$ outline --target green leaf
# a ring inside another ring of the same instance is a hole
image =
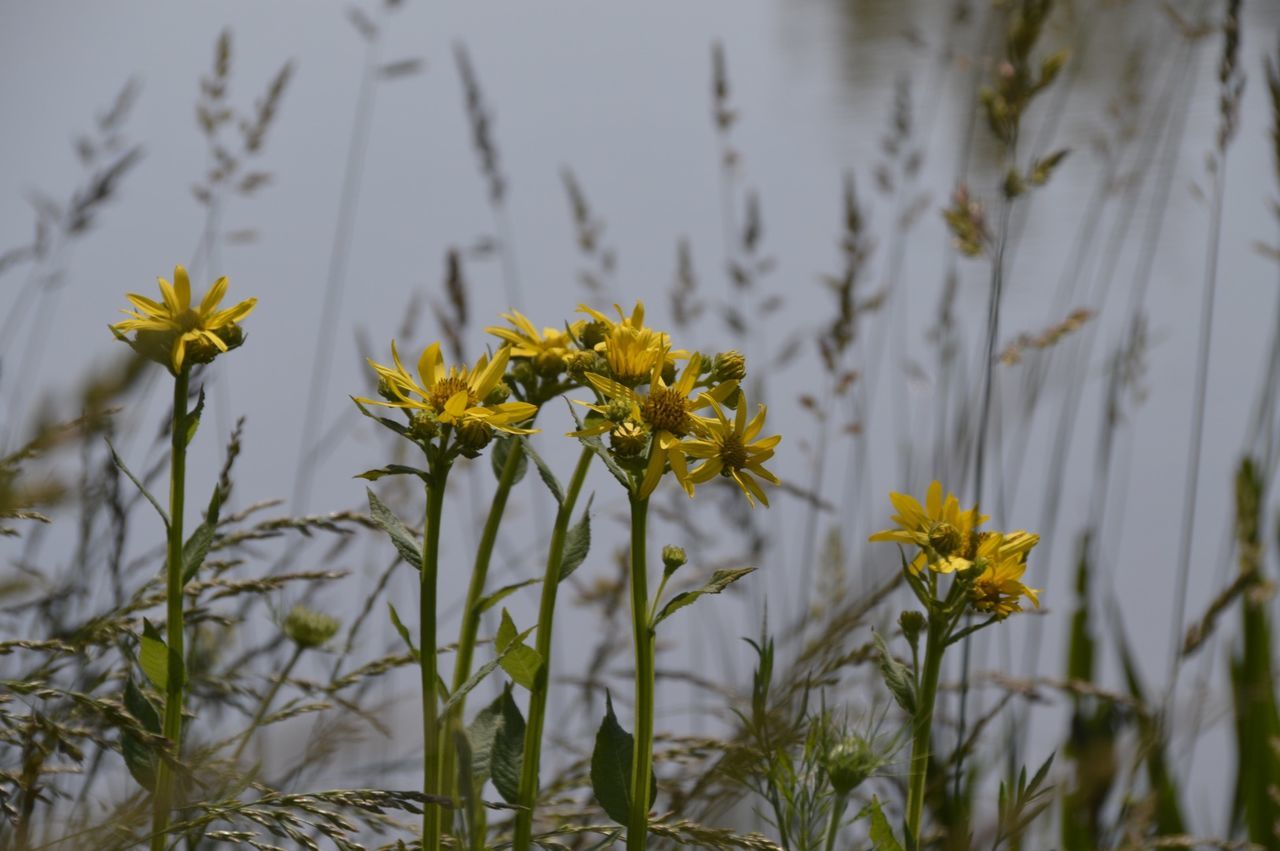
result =
[[[539,473],[540,477],[552,494],[558,504],[563,504],[565,497],[561,486],[551,469],[534,449],[527,439],[521,439],[525,454],[532,459]]]
[[[606,714],[598,730],[592,756],[590,772],[593,794],[608,816],[623,826],[628,823],[631,804],[631,780],[634,737],[618,723],[611,701],[611,694],[606,689]],[[651,775],[650,785],[651,795],[650,805],[656,798],[656,776]]]
[[[183,545],[183,584],[194,578],[206,557],[214,537],[215,529],[206,522],[201,522]]]
[[[429,472],[409,466],[397,464],[390,464],[384,467],[368,470],[353,477],[371,481],[375,481],[387,476],[400,475],[415,475],[427,482],[429,476]]]
[[[476,605],[476,614],[483,613],[511,594],[520,589],[542,581],[537,578],[525,580],[502,587],[480,599]]]
[[[875,644],[880,655],[880,668],[885,684],[903,710],[914,717],[916,711],[917,699],[915,682],[911,672],[890,653],[881,634],[876,631],[873,635]]]
[[[870,825],[869,836],[872,841],[875,851],[902,851],[902,847],[896,838],[883,812],[878,798],[873,797],[869,810]]]
[[[524,639],[532,629],[517,635],[515,624],[504,607],[495,643],[500,656],[500,663],[503,669],[517,684],[531,690],[542,666],[542,655],[535,649],[524,644]]]
[[[170,518],[165,510],[158,501],[146,488],[142,483],[129,469],[120,457],[111,441],[108,437],[106,440],[113,464],[128,478],[157,511],[163,521],[167,530],[170,524]]]
[[[386,531],[401,557],[416,570],[421,570],[422,556],[418,542],[399,519],[386,505],[381,502],[371,489],[367,489],[372,518],[376,524]]]
[[[491,757],[494,741],[503,724],[503,698],[511,689],[510,684],[505,684],[503,694],[496,698],[488,705],[479,711],[467,729],[467,734],[471,745],[474,786],[481,787],[490,776]]]
[[[563,582],[582,564],[589,552],[591,540],[590,521],[590,512],[593,495],[589,499],[578,523],[571,527],[566,534],[559,572],[558,581]]]
[[[501,480],[503,472],[512,451],[521,446],[523,442],[517,437],[504,437],[496,440],[490,456],[492,469],[496,479]],[[515,472],[510,484],[513,486],[522,480],[527,471],[528,465],[527,452],[521,451],[517,456]]]
[[[507,803],[516,803],[519,798],[519,790],[523,758],[523,746],[525,734],[525,722],[508,686],[498,700],[502,718],[493,738],[490,754],[490,774],[495,788]]]
[[[184,447],[189,446],[193,439],[198,429],[205,404],[205,395],[203,387],[200,388],[196,408],[187,414],[184,420],[184,426],[185,438]]]
[[[400,618],[396,609],[389,601],[388,606],[390,619],[393,626],[406,645],[414,660],[420,659],[419,652],[413,642],[411,635],[409,631]]]
[[[408,428],[403,424],[389,418],[380,416],[371,412],[360,402],[351,397],[353,401],[362,414],[377,421],[389,429],[402,436],[407,436],[408,432]]]
[[[679,593],[673,596],[662,609],[651,626],[652,628],[675,612],[691,604],[703,595],[720,593],[733,583],[755,571],[755,568],[735,568],[733,569],[721,569],[714,572],[711,580],[698,589]]]
[[[144,618],[144,632],[140,639],[139,662],[144,673],[153,686],[162,692],[166,691],[168,682],[169,652],[157,628]]]
[[[129,772],[140,785],[149,792],[154,790],[156,764],[156,758],[150,747],[145,744],[133,733],[125,731],[121,737],[122,754]],[[140,723],[148,731],[157,734],[161,733],[162,727],[159,712],[130,678],[126,683],[123,700],[124,706]]]
[[[453,694],[443,694],[444,704],[440,710],[442,714],[447,713],[460,701],[501,664],[509,653],[523,649],[528,650],[523,641],[532,633],[535,628],[531,627],[518,635],[506,645],[506,649],[474,672]]]

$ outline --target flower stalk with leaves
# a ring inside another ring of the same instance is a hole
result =
[[[371,507],[406,558],[416,563],[420,578],[418,646],[414,650],[419,662],[422,700],[423,764],[423,793],[429,799],[452,793],[452,776],[445,777],[444,737],[438,688],[437,581],[445,490],[450,469],[458,457],[477,457],[499,431],[515,435],[529,434],[535,430],[519,425],[536,414],[536,405],[521,401],[506,401],[509,393],[501,381],[510,356],[510,348],[504,345],[492,358],[483,354],[473,367],[459,366],[445,369],[439,342],[425,348],[418,361],[416,379],[404,366],[392,342],[392,367],[369,361],[379,379],[380,400],[354,398],[360,410],[421,448],[427,469],[388,467],[362,474],[366,479],[403,473],[418,475],[425,482],[426,502],[421,548],[416,552],[401,523],[370,493]],[[428,803],[423,807],[422,848],[436,851],[443,846],[444,820],[440,805]],[[407,424],[370,413],[368,404],[397,408],[406,412]]]
[[[164,642],[149,624],[142,637],[140,655],[146,675],[165,696],[162,731],[176,753],[180,755],[186,678],[183,589],[200,565],[203,555],[199,546],[188,547],[184,532],[187,449],[197,431],[203,407],[203,392],[194,411],[188,411],[190,375],[193,364],[205,364],[243,342],[244,336],[238,324],[256,306],[256,299],[249,299],[225,310],[217,309],[227,291],[227,278],[218,278],[196,308],[192,308],[189,276],[181,265],[175,267],[173,285],[161,277],[157,279],[162,297],[161,303],[131,292],[126,296],[135,309],[124,311],[130,318],[110,326],[111,332],[142,356],[165,366],[174,377],[170,438],[170,490],[167,523],[166,578],[166,632]],[[162,758],[155,763],[150,843],[153,851],[164,849],[174,795],[174,777],[170,762]],[[206,523],[215,523],[219,494],[216,490]]]
[[[913,655],[911,671],[893,657],[878,635],[884,680],[899,704],[910,716],[912,746],[904,827],[906,851],[917,851],[921,846],[921,832],[935,703],[942,660],[947,647],[1020,610],[1023,596],[1038,608],[1038,591],[1022,583],[1029,551],[1038,543],[1039,536],[1022,530],[1006,534],[976,530],[988,519],[975,508],[963,512],[955,495],[943,493],[942,485],[935,480],[929,487],[924,506],[908,494],[893,493],[889,496],[898,514],[892,518],[899,527],[871,535],[871,541],[891,542],[918,549],[910,560],[902,553],[904,578],[924,608],[924,613],[905,611],[899,623]],[[961,626],[966,613],[988,614],[987,619]],[[921,631],[926,635],[923,657],[918,644]]]

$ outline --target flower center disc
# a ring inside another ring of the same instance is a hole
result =
[[[642,414],[646,422],[655,430],[664,430],[680,436],[686,433],[689,425],[688,402],[682,394],[673,388],[659,388],[652,391],[645,399],[641,407]]]
[[[466,392],[468,400],[467,406],[472,407],[478,404],[478,400],[471,391],[469,385],[464,377],[456,375],[438,379],[431,389],[428,400],[431,405],[435,410],[440,411],[444,409],[445,405],[450,398],[460,392]]]
[[[725,436],[720,453],[721,460],[725,467],[733,469],[741,469],[747,463],[748,455],[741,437],[736,433],[731,433]]]

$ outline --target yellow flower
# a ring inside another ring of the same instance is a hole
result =
[[[688,352],[683,350],[671,351],[670,335],[644,326],[645,309],[642,302],[637,301],[631,315],[626,317],[619,305],[614,305],[620,320],[615,322],[602,313],[584,305],[579,305],[579,310],[591,316],[599,326],[602,339],[594,345],[594,349],[603,356],[616,380],[629,386],[640,384],[651,374],[655,366],[674,365],[676,360],[688,358]]]
[[[420,382],[409,373],[399,358],[396,343],[392,341],[393,368],[369,360],[387,392],[388,399],[380,400],[357,398],[356,402],[427,412],[444,424],[483,425],[512,434],[531,434],[538,430],[516,426],[536,414],[537,407],[524,401],[490,402],[490,398],[499,384],[510,356],[510,346],[501,347],[491,360],[487,354],[482,355],[473,367],[454,366],[446,370],[439,342],[433,343],[422,352],[417,365]]]
[[[718,474],[732,478],[744,492],[750,504],[754,506],[756,498],[767,507],[768,499],[753,475],[776,485],[780,483],[775,475],[763,467],[764,462],[772,457],[781,437],[777,435],[757,440],[766,416],[766,405],[759,405],[756,415],[748,422],[746,400],[741,398],[731,423],[720,403],[714,399],[709,400],[717,419],[708,423],[705,437],[686,441],[683,448],[686,455],[707,459],[690,473],[690,479],[696,484],[705,483]]]
[[[177,375],[187,363],[207,363],[219,354],[237,346],[243,341],[243,333],[237,324],[255,308],[258,299],[250,298],[222,311],[217,308],[227,292],[227,277],[221,277],[212,286],[196,308],[192,309],[189,277],[184,267],[178,264],[174,271],[174,286],[161,277],[157,279],[163,300],[160,304],[139,294],[130,293],[126,295],[136,310],[122,310],[129,318],[109,327],[119,336],[128,331],[136,331],[138,336],[131,343],[141,354],[166,365]]]
[[[668,465],[678,481],[691,497],[694,492],[694,484],[689,475],[682,438],[691,433],[706,434],[708,422],[694,413],[716,402],[721,402],[737,388],[737,382],[726,382],[694,399],[690,398],[699,375],[700,357],[695,353],[675,382],[669,386],[662,377],[663,356],[653,364],[646,393],[641,393],[615,380],[593,373],[587,373],[586,379],[606,400],[604,404],[579,403],[603,415],[600,420],[571,435],[580,437],[602,434],[629,420],[644,425],[652,434],[649,458],[638,494],[645,497],[651,495]]]
[[[1020,598],[1026,596],[1035,607],[1039,608],[1038,589],[1029,588],[1022,581],[1029,551],[1039,541],[1039,536],[1022,530],[1007,534],[991,533],[981,536],[975,565],[983,570],[975,579],[970,589],[970,598],[974,607],[981,611],[991,613],[1002,619],[1012,613],[1022,611]]]
[[[527,318],[516,310],[501,316],[514,327],[491,326],[485,328],[485,332],[498,337],[511,345],[510,357],[515,358],[528,358],[539,372],[554,374],[565,368],[567,355],[574,347],[574,338],[586,321],[574,322],[568,330],[546,327],[540,332]]]
[[[947,573],[971,567],[976,543],[974,530],[990,518],[979,514],[976,506],[968,511],[961,511],[958,500],[953,494],[947,493],[944,498],[941,483],[935,480],[929,486],[924,507],[910,495],[895,492],[890,494],[890,499],[898,513],[891,519],[901,528],[882,531],[870,536],[870,541],[886,541],[918,546],[922,552],[910,563],[910,571],[917,573],[926,566],[937,573]]]

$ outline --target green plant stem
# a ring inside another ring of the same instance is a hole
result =
[[[480,620],[479,604],[484,594],[489,566],[506,505],[524,454],[523,445],[519,439],[512,438],[509,451],[501,471],[491,507],[484,525],[474,561],[459,634],[451,692],[456,692],[470,676]],[[443,721],[440,738],[442,792],[454,796],[457,787],[456,766],[456,749],[453,745],[453,731],[462,725],[465,714],[465,696],[451,710]]]
[[[532,847],[532,828],[537,796],[541,748],[549,687],[554,615],[567,532],[575,505],[589,469],[594,452],[588,447],[584,447],[555,520],[543,579],[536,638],[536,649],[541,658],[541,665],[535,677],[531,692],[524,743],[513,847],[517,851],[529,851]],[[473,844],[474,851],[481,850]]]
[[[635,724],[631,787],[631,806],[627,835],[627,851],[645,851],[646,843],[652,763],[654,692],[654,638],[648,613],[646,549],[646,531],[648,500],[633,493],[630,498],[631,514],[631,596],[635,649]]]
[[[942,658],[946,644],[946,631],[949,620],[936,610],[930,616],[922,671],[917,692],[917,708],[913,723],[913,737],[907,807],[905,818],[905,835],[907,851],[917,851],[920,847],[920,834],[930,753],[932,720]]]
[[[183,693],[185,675],[183,585],[184,564],[183,555],[183,525],[187,431],[186,427],[189,367],[185,367],[175,376],[172,414],[170,496],[166,575],[167,583],[167,640],[168,660],[163,735],[172,745],[175,756],[180,756],[181,744]],[[157,767],[153,807],[151,851],[163,851],[173,796],[173,773],[167,761],[160,760]]]
[[[427,504],[425,516],[420,580],[419,657],[421,674],[424,763],[423,793],[428,799],[423,808],[423,832],[421,845],[424,851],[440,851],[442,839],[442,815],[440,805],[429,801],[440,794],[441,766],[440,727],[438,715],[439,704],[437,691],[438,669],[436,626],[437,617],[436,608],[438,562],[442,512],[449,466],[443,463],[440,470],[433,469],[426,490]]]
[[[847,801],[847,795],[837,793],[833,801],[824,846],[825,851],[834,851],[836,842]]]
[[[248,744],[266,716],[274,699],[296,665],[304,649],[301,645],[295,645],[295,649],[285,667],[275,679],[262,701],[249,727],[243,735],[237,747],[233,757],[233,761],[238,761]]]

